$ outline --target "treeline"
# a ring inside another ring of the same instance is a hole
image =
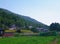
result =
[[[51,25],[50,23],[49,30],[48,32],[42,32],[41,31],[40,36],[55,36],[60,35],[60,24],[58,23],[52,23]]]
[[[59,32],[60,30],[60,24],[58,23],[52,23],[49,28],[50,31],[55,31]]]

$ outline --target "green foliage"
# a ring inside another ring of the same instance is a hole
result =
[[[39,32],[36,28],[32,28],[31,31],[35,33]]]
[[[15,37],[20,37],[19,33],[15,33],[14,36]]]
[[[58,23],[52,23],[50,26],[50,31],[60,31],[60,24]]]
[[[41,31],[40,36],[57,36],[59,34],[56,32],[42,32]]]
[[[41,27],[46,26],[44,24],[40,23],[37,21],[29,17],[16,14],[4,9],[0,8],[0,27],[4,28],[2,26],[3,23],[6,27],[10,27],[10,25],[14,24],[19,27],[24,27],[25,25],[25,28],[29,28],[27,27],[31,25],[35,27],[40,26]]]
[[[17,33],[21,33],[21,30],[16,30]]]

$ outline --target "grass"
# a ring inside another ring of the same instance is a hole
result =
[[[16,32],[16,30],[5,30],[5,32]]]
[[[26,33],[34,33],[30,30],[21,30],[21,32]]]
[[[23,30],[22,28],[21,32],[24,33],[34,33],[30,30]],[[5,32],[16,32],[16,30],[5,30]]]
[[[52,36],[46,37],[34,36],[22,36],[18,37],[12,37],[8,38],[10,37],[6,38],[0,38],[0,44],[49,44],[49,42],[50,42],[56,37]]]
[[[57,39],[57,44],[60,44],[60,36],[58,36]]]

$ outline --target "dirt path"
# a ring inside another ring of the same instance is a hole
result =
[[[57,44],[57,40],[58,42],[57,38],[55,39],[50,43],[48,44]]]
[[[57,44],[57,39],[56,39],[50,44]]]

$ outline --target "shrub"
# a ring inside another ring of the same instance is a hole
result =
[[[17,33],[21,33],[21,30],[16,30]]]
[[[20,36],[19,33],[15,33],[14,36],[15,37],[19,37]]]
[[[40,36],[57,36],[59,34],[56,32],[42,32],[41,31]]]

